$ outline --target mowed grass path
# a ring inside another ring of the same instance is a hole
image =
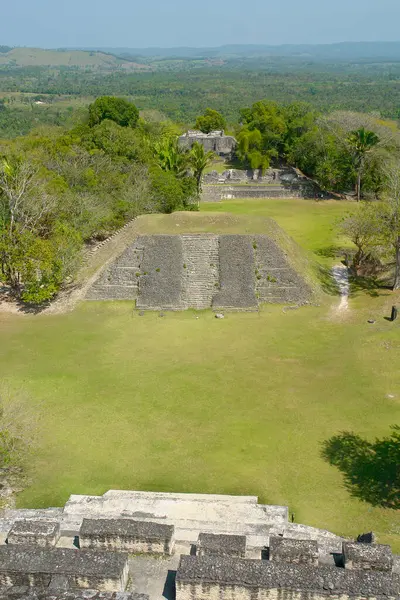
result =
[[[352,498],[343,485],[342,475],[320,458],[321,442],[342,430],[352,430],[370,439],[388,434],[390,425],[400,421],[400,325],[384,320],[393,298],[387,295],[376,298],[360,297],[351,301],[351,314],[342,321],[332,317],[329,299],[325,305],[284,312],[280,306],[267,306],[258,314],[228,314],[224,320],[216,320],[210,311],[167,314],[164,318],[150,312],[140,317],[129,302],[81,303],[71,314],[30,316],[0,315],[0,361],[3,379],[10,389],[23,389],[42,407],[41,446],[32,463],[32,483],[19,497],[19,506],[62,505],[71,493],[99,494],[111,488],[246,494],[257,494],[263,502],[289,505],[297,520],[351,536],[371,528],[399,551],[400,513],[373,507]],[[372,315],[378,320],[372,327],[365,321]],[[332,233],[326,244],[336,243]]]

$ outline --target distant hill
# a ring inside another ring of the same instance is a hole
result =
[[[70,67],[89,68],[105,70],[109,70],[118,69],[132,71],[149,69],[147,65],[135,63],[131,58],[124,58],[96,50],[85,51],[81,50],[48,50],[37,48],[24,48],[20,47],[14,48],[0,47],[4,49],[0,53],[0,66],[7,66],[27,67],[31,66]]]
[[[285,64],[314,63],[347,63],[400,62],[400,42],[364,42],[350,43],[344,42],[335,44],[317,45],[283,45],[279,46],[261,45],[229,45],[213,48],[194,48],[188,47],[166,48],[83,48],[49,49],[0,46],[0,66],[28,67],[32,66],[47,67],[71,67],[107,71],[118,71],[136,72],[169,69],[175,60],[175,69],[182,68],[181,61],[190,68],[211,65],[255,64],[261,66],[267,63]]]
[[[244,57],[279,57],[306,58],[319,61],[331,60],[348,61],[381,59],[392,60],[400,60],[400,42],[345,42],[341,43],[314,45],[281,45],[277,46],[267,45],[229,45],[213,48],[194,48],[190,47],[162,48],[153,47],[149,48],[85,48],[85,50],[96,50],[110,53],[119,56],[131,56],[151,59],[160,58],[179,58],[183,59]]]

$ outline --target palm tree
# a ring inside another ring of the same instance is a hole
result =
[[[154,146],[155,155],[158,163],[164,171],[173,171],[177,177],[182,177],[186,175],[188,166],[189,158],[188,152],[180,148],[177,140],[171,137],[165,138]]]
[[[352,149],[354,164],[357,172],[356,189],[357,201],[359,201],[361,196],[361,177],[367,155],[380,141],[379,137],[374,132],[367,130],[363,127],[350,133],[348,141]]]
[[[201,181],[203,173],[206,167],[211,163],[215,156],[214,152],[210,151],[206,152],[202,144],[195,142],[192,147],[189,158],[189,162],[192,168],[193,172],[196,181],[198,196],[201,192]]]

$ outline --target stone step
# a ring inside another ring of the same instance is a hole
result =
[[[182,236],[182,240],[183,258],[185,267],[184,270],[182,296],[182,303],[188,308],[204,309],[210,307],[219,277],[219,270],[218,237],[214,235],[200,234],[187,234]]]
[[[140,520],[175,525],[176,539],[188,543],[195,543],[199,533],[203,532],[247,535],[253,545],[264,543],[270,527],[280,524],[284,527],[289,517],[287,507],[259,505],[256,497],[238,497],[214,495],[180,494],[156,494],[141,492],[129,492],[109,491],[101,497],[91,496],[71,496],[65,507],[61,528],[62,534],[77,535],[83,518],[109,517],[122,518],[136,518]]]

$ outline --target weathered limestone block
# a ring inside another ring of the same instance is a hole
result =
[[[271,536],[269,542],[269,560],[275,562],[282,563],[282,562],[294,564],[304,564],[318,566],[318,561],[319,555],[317,542],[313,540],[300,540],[275,536]]]
[[[57,543],[60,537],[60,525],[58,521],[34,520],[25,519],[27,520],[16,520],[9,532],[7,538],[8,544],[13,545],[13,544],[28,545],[34,545],[46,548],[47,547],[54,547]]]
[[[213,557],[181,556],[176,579],[176,600],[272,600],[327,600],[372,600],[398,600],[400,592],[400,579],[397,575],[375,572],[348,571],[335,567],[314,567],[307,565],[297,565],[258,560],[222,557]]]
[[[69,589],[71,590],[55,589],[32,588],[24,587],[11,587],[13,588],[0,589],[0,600],[150,600],[146,594],[142,594],[127,592],[100,592],[97,590],[89,590]]]
[[[197,556],[228,556],[232,557],[245,558],[246,550],[246,536],[236,535],[215,534],[205,533],[199,533],[196,549]]]
[[[368,544],[353,542],[343,542],[343,553],[345,568],[350,570],[355,569],[381,571],[388,572],[392,571],[393,565],[393,557],[390,545],[372,544]]]
[[[80,547],[85,548],[111,550],[120,550],[132,553],[172,554],[174,546],[174,526],[151,522],[139,521],[131,519],[83,519],[82,525],[80,530],[79,539]]]
[[[50,586],[53,578],[56,577],[63,582],[63,587],[95,589],[101,591],[119,592],[125,590],[128,577],[128,555],[114,552],[98,552],[87,550],[81,550],[54,548],[44,548],[20,546],[0,546],[0,586],[29,586],[46,588]]]

